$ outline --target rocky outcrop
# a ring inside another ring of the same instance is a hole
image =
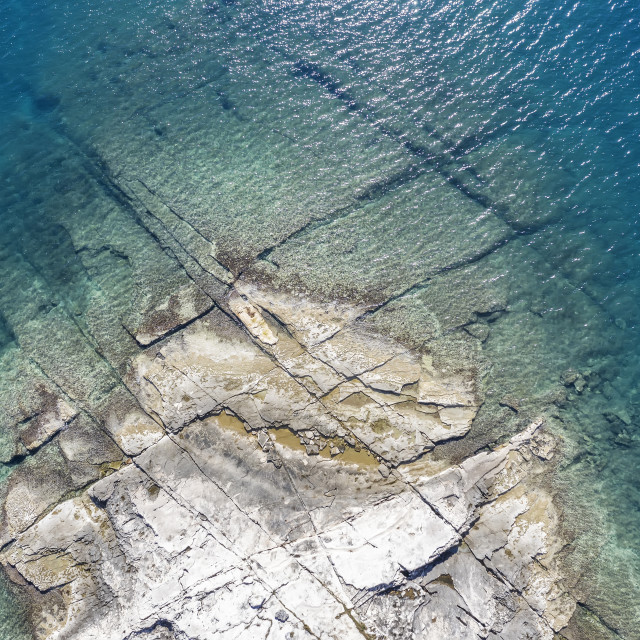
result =
[[[534,478],[553,456],[554,444],[538,420],[503,445],[452,465],[429,454],[437,445],[466,435],[480,403],[473,375],[441,371],[426,354],[412,351],[357,322],[357,311],[317,313],[318,307],[299,298],[292,301],[240,283],[225,303],[142,351],[132,362],[124,381],[142,409],[114,400],[106,412],[105,427],[128,458],[77,494],[8,531],[1,559],[14,575],[32,586],[40,639],[335,638],[521,638],[524,629],[531,638],[550,638],[567,623],[575,606],[557,571],[557,517],[552,499]],[[56,608],[40,603],[38,594],[60,594]]]

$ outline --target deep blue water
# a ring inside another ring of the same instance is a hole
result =
[[[182,121],[184,98],[217,81],[216,63],[231,71],[232,81],[221,80],[216,99],[250,131],[265,126],[298,135],[302,126],[309,130],[309,147],[319,158],[327,149],[312,136],[316,126],[341,149],[350,145],[349,134],[328,116],[305,120],[306,96],[277,81],[282,68],[294,69],[297,81],[319,86],[348,113],[363,120],[426,163],[425,144],[438,147],[427,169],[488,198],[516,236],[515,246],[529,248],[546,268],[544,280],[561,279],[591,302],[573,313],[570,300],[547,299],[539,312],[549,326],[531,348],[538,367],[547,368],[554,378],[565,368],[592,369],[607,383],[570,411],[575,436],[597,461],[600,498],[612,504],[608,517],[620,536],[615,542],[637,564],[640,539],[640,492],[635,472],[640,462],[640,195],[640,5],[633,1],[400,0],[243,2],[231,0],[188,2],[125,0],[118,2],[1,0],[0,17],[0,261],[28,289],[31,272],[22,271],[17,255],[48,270],[47,281],[79,316],[87,296],[83,272],[75,268],[77,255],[66,250],[58,229],[63,215],[72,217],[75,230],[94,225],[95,210],[83,200],[77,169],[87,161],[77,149],[109,149],[113,157],[134,154],[131,133],[139,113],[147,113],[159,139]],[[511,307],[528,306],[537,286],[535,268],[517,268],[511,264]],[[0,299],[0,350],[18,346],[9,295]],[[507,328],[485,347],[489,356],[498,359],[517,345],[518,332]],[[623,412],[625,424],[603,415]],[[468,185],[468,166],[479,176]],[[246,179],[239,162],[238,185]],[[60,195],[71,192],[75,199],[61,200]],[[385,156],[375,159],[384,168]]]

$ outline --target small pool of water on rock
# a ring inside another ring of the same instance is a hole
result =
[[[379,466],[380,462],[367,450],[357,446],[352,446],[342,438],[334,437],[332,438],[318,438],[316,444],[319,453],[315,454],[315,448],[311,449],[313,456],[317,456],[323,459],[334,459],[345,464],[353,464],[363,468],[374,468]],[[268,430],[274,442],[294,451],[298,451],[308,454],[310,447],[302,442],[303,434],[296,433],[285,427]],[[312,447],[315,443],[309,439]]]

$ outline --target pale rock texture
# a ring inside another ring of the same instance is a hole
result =
[[[566,625],[576,605],[563,586],[555,557],[557,518],[551,495],[526,483],[553,454],[555,443],[537,420],[498,449],[480,452],[455,465],[428,457],[437,444],[466,435],[480,404],[473,375],[440,371],[428,357],[358,325],[354,310],[342,324],[333,309],[324,315],[297,299],[289,309],[285,298],[246,287],[228,297],[228,310],[216,308],[139,353],[123,377],[128,389],[116,388],[100,411],[111,443],[129,457],[109,467],[83,490],[57,504],[32,502],[27,484],[13,486],[4,507],[8,523],[0,559],[12,573],[33,586],[38,638],[42,640],[145,640],[270,639],[454,638],[515,640],[524,637],[549,640]],[[85,452],[80,430],[73,441],[60,436],[59,448],[66,460],[98,461]],[[52,429],[75,415],[71,406],[58,402]],[[37,603],[46,593],[59,595],[56,608]]]

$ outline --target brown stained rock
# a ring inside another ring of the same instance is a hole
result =
[[[330,391],[345,380],[344,376],[322,361],[314,357],[294,338],[285,330],[278,330],[278,340],[276,344],[267,347],[269,352],[281,366],[300,381],[312,395],[320,396]]]
[[[472,381],[461,379],[457,377],[447,377],[432,373],[423,369],[418,388],[418,401],[427,404],[435,404],[445,406],[461,406],[470,407],[477,406],[477,401],[474,391]]]
[[[464,435],[470,428],[477,411],[477,407],[461,407],[456,406],[452,407],[443,407],[439,409],[438,414],[441,422],[451,428],[455,435]]]
[[[326,363],[342,375],[348,377],[358,376],[384,365],[390,361],[393,357],[405,352],[404,348],[394,341],[386,339],[381,336],[352,327],[347,327],[337,333],[332,337],[310,348],[309,352],[316,358]],[[397,376],[397,369],[406,366],[405,376],[409,378],[413,377],[411,364],[407,362],[399,365],[396,369],[395,375]],[[393,377],[393,365],[389,369],[389,379]],[[384,378],[384,372],[379,377]]]
[[[368,386],[376,390],[400,393],[408,386],[417,383],[420,379],[422,371],[420,364],[420,359],[407,353],[396,356],[380,366],[360,374],[360,379]]]
[[[277,343],[278,339],[266,322],[257,308],[234,291],[232,291],[229,297],[228,302],[231,309],[254,338],[267,345],[273,345]]]
[[[332,437],[341,428],[354,439],[353,447],[363,445],[392,465],[414,459],[432,448],[434,443],[463,436],[469,429],[477,408],[472,381],[459,375],[441,375],[427,358],[410,352],[391,340],[352,328],[344,329],[309,351],[286,335],[277,345],[268,345],[268,354],[258,348],[221,313],[215,311],[135,360],[128,378],[130,387],[144,408],[170,430],[178,431],[196,417],[227,408],[255,430],[271,426],[288,426],[293,432],[313,428],[326,437]],[[335,384],[324,396],[320,386],[309,386],[309,377],[325,387]],[[246,310],[246,302],[237,296],[231,306]],[[272,331],[260,315],[260,331]],[[345,381],[345,376],[352,376],[358,371],[359,377]],[[304,370],[305,361],[311,364],[309,371]]]
[[[366,311],[366,307],[362,307],[335,302],[327,303],[317,303],[304,296],[289,293],[285,294],[271,289],[262,288],[244,279],[241,279],[234,284],[237,291],[255,304],[266,310],[280,320],[289,330],[301,345],[307,349],[330,338]]]
[[[121,450],[128,455],[137,455],[149,446],[156,443],[164,434],[162,427],[146,413],[138,407],[133,407],[130,411],[121,416],[109,415],[106,421],[106,427]]]

